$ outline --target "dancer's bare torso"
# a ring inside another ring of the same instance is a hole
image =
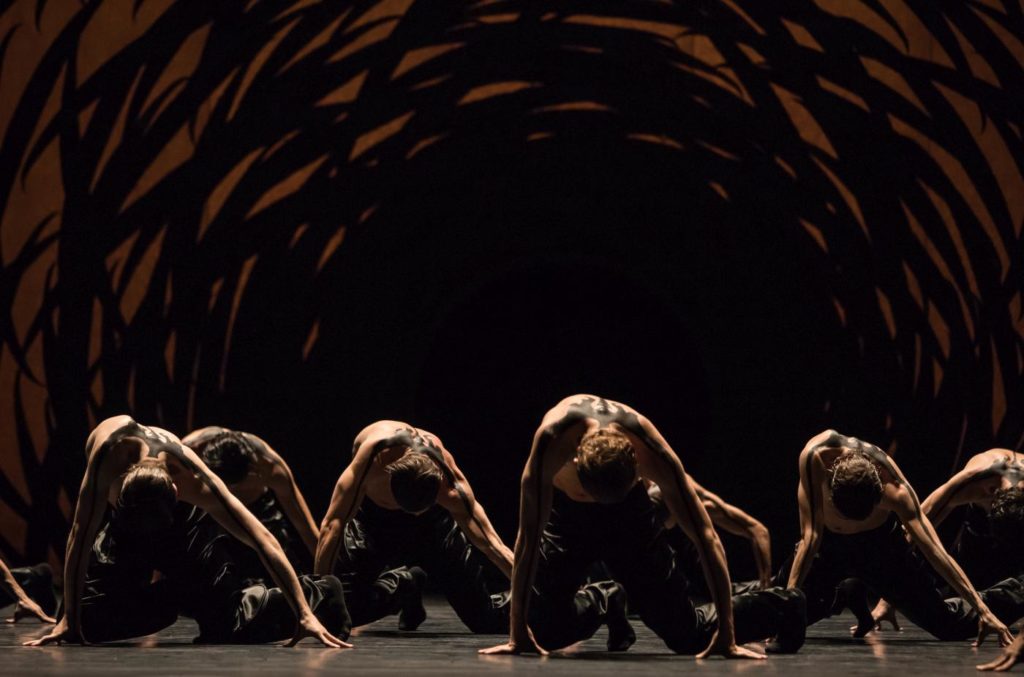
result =
[[[818,510],[825,528],[836,533],[851,534],[875,529],[885,523],[891,513],[895,512],[902,518],[916,501],[903,475],[889,456],[878,446],[829,430],[811,439],[806,446],[801,461],[801,473],[809,473],[814,494],[809,500]],[[865,519],[853,520],[843,515],[830,501],[831,467],[840,457],[848,454],[859,454],[870,460],[877,470],[883,486],[882,499]]]
[[[455,484],[452,469],[455,461],[436,435],[401,421],[385,420],[375,423],[362,431],[355,441],[354,450],[368,444],[376,446],[377,450],[368,467],[365,478],[361,485],[366,497],[382,508],[394,510],[401,509],[392,492],[387,467],[415,449],[425,451],[430,459],[437,464],[445,478],[438,490],[437,503],[448,510],[456,502],[462,500]]]
[[[87,459],[102,454],[100,472],[111,475],[112,479],[107,495],[108,503],[115,505],[120,494],[124,474],[132,465],[148,459],[164,465],[178,492],[179,499],[194,503],[204,486],[195,463],[196,457],[193,451],[182,444],[178,437],[164,429],[140,424],[128,416],[116,416],[102,422],[89,437],[86,447]]]
[[[566,454],[568,458],[555,473],[552,482],[555,487],[573,500],[579,502],[595,502],[594,498],[586,492],[580,482],[576,466],[576,455],[568,451],[576,449],[584,437],[601,429],[609,429],[622,434],[630,441],[636,453],[641,478],[652,453],[649,442],[643,435],[638,412],[624,404],[592,395],[583,394],[567,398],[554,407],[545,418],[558,432],[552,449],[555,454]]]

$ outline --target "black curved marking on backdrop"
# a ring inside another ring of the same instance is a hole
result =
[[[484,122],[497,129],[550,132],[567,144],[587,144],[592,133],[640,131],[678,140],[694,160],[677,172],[681,188],[715,180],[729,190],[736,208],[724,227],[746,225],[738,214],[758,214],[763,195],[771,195],[772,224],[807,220],[824,228],[830,252],[798,255],[821,263],[807,271],[848,308],[850,340],[864,339],[899,396],[889,408],[894,426],[869,433],[897,437],[915,432],[915,403],[936,400],[942,412],[967,416],[967,447],[991,446],[992,382],[968,376],[1002,369],[1004,384],[1019,378],[1009,360],[1022,341],[997,304],[1009,297],[990,243],[950,178],[918,147],[891,132],[888,114],[948,146],[970,172],[1011,258],[1010,281],[1020,278],[1019,245],[1001,191],[963,121],[931,81],[978,100],[1014,158],[1024,157],[1022,142],[1005,124],[1024,115],[1021,67],[981,17],[991,18],[1019,35],[1024,22],[1019,3],[1005,2],[1001,11],[966,3],[939,9],[924,0],[907,2],[954,62],[954,70],[909,56],[854,21],[832,17],[808,0],[779,9],[755,2],[737,3],[764,32],[756,30],[724,3],[562,3],[551,20],[540,5],[508,0],[475,11],[486,16],[521,11],[515,23],[482,23],[465,8],[414,2],[388,38],[332,62],[330,56],[388,23],[388,18],[356,24],[377,2],[358,0],[295,8],[297,1],[226,2],[175,4],[138,38],[79,83],[75,66],[79,43],[101,2],[86,3],[48,47],[21,93],[4,135],[0,172],[0,205],[55,141],[60,147],[64,200],[60,231],[47,235],[42,221],[25,249],[0,271],[4,308],[11,308],[20,279],[59,241],[57,264],[24,336],[0,321],[0,337],[25,380],[46,381],[50,405],[44,426],[48,446],[39,462],[28,421],[40,417],[18,398],[16,444],[32,498],[25,502],[7,477],[0,477],[0,499],[29,525],[25,554],[38,559],[59,542],[68,520],[58,509],[60,490],[73,497],[82,473],[81,459],[65,463],[60,450],[76,447],[91,427],[90,418],[122,410],[177,430],[188,423],[192,367],[200,364],[195,390],[201,395],[219,393],[216,375],[233,348],[202,337],[225,334],[243,264],[256,255],[256,271],[287,272],[297,317],[314,318],[339,264],[332,259],[318,277],[318,255],[342,225],[355,224],[368,207],[391,196],[389,188],[421,179],[404,154],[420,140],[447,132],[454,147]],[[583,13],[681,25],[706,35],[748,91],[753,107],[711,81],[721,70],[678,50],[671,39],[631,29],[555,21]],[[127,208],[121,208],[137,181],[184,125],[197,140],[193,156]],[[842,160],[834,162],[799,139],[770,84],[796,92],[824,129]],[[902,201],[918,216],[962,290],[975,337],[969,337],[956,292],[904,227],[888,227]],[[209,24],[208,43],[194,73],[179,89],[155,91],[159,76],[189,35]],[[199,239],[200,208],[214,187],[250,153],[265,149]],[[166,235],[152,275],[134,316],[125,319],[118,308],[146,252],[166,226]],[[965,290],[965,269],[921,181],[950,204],[977,280],[978,296]],[[411,110],[415,113],[404,129],[374,147],[375,166],[349,160],[359,136]],[[328,158],[302,189],[248,218],[259,196],[326,153]],[[566,74],[535,87],[460,107],[460,97],[475,87],[503,80],[532,81],[549,72]],[[901,72],[928,113],[866,75],[861,54]],[[829,165],[860,200],[872,235],[869,243],[814,159]],[[974,78],[946,18],[975,46],[981,45],[1001,88]],[[599,101],[614,112],[535,112],[574,99],[579,83],[602,83]],[[881,271],[865,264],[881,252],[904,252],[927,301],[922,309],[907,288],[900,265]],[[392,79],[406,52],[450,40],[465,44]],[[1024,395],[1008,389],[1001,436],[1016,443],[1024,424]],[[229,115],[248,65],[291,22],[296,20]],[[367,75],[356,101],[320,106],[316,102],[365,70]],[[877,284],[888,294],[898,331],[891,340],[876,304],[861,293]],[[854,150],[868,137],[892,147],[892,155],[868,168]],[[62,71],[61,113],[37,135],[35,127]],[[825,53],[794,44],[782,18],[809,26]],[[93,177],[122,109],[127,112],[124,136],[93,184]],[[947,322],[953,354],[947,362],[928,321],[931,308]],[[821,89],[815,78],[825,77],[866,100],[867,112]],[[100,359],[92,363],[87,343],[95,302],[103,317]],[[760,224],[743,232],[754,251],[778,238],[778,230]],[[468,172],[438,168],[443,176],[470,181],[473,170],[486,148],[465,153]],[[104,261],[132,239],[116,287]],[[279,224],[311,224],[294,251]],[[300,51],[336,19],[340,23],[323,45],[300,57]],[[225,83],[200,136],[197,110]],[[741,184],[734,162],[704,148],[705,141],[745,159]],[[945,363],[943,392],[935,396],[930,359]],[[0,43],[0,60],[9,61],[9,44],[27,26],[13,26]],[[177,341],[169,374],[163,364],[162,349],[174,331]],[[28,356],[38,340],[43,343],[43,374]],[[899,32],[899,22],[876,2],[870,8]],[[796,182],[770,160],[777,154],[795,169]],[[300,371],[301,359],[281,359],[281,374]],[[750,62],[740,43],[765,56],[766,67]],[[975,358],[972,347],[992,344],[1001,358],[998,367],[987,347]],[[909,382],[915,355],[923,364],[919,383]],[[95,104],[89,125],[79,130],[78,115]],[[208,308],[210,289],[222,278],[220,297]],[[305,335],[282,338],[300,353]],[[190,275],[177,275],[175,262],[190,260]],[[51,3],[35,0],[36,24]],[[863,395],[851,384],[846,411]],[[95,400],[89,387],[99,375],[104,386]],[[659,80],[657,105],[652,105],[651,76]],[[273,155],[265,150],[299,130]],[[669,203],[665,195],[640,192],[652,201]],[[666,148],[649,154],[661,159],[677,152]],[[973,394],[951,401],[949,389]],[[173,274],[173,300],[163,308]],[[632,143],[619,140],[611,157]],[[126,398],[134,377],[136,401]]]

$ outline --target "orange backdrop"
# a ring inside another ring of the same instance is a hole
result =
[[[488,125],[506,148],[529,148],[573,138],[573,129],[597,129],[609,147],[655,148],[666,157],[686,157],[710,199],[733,204],[771,170],[793,210],[783,229],[821,264],[807,271],[808,284],[830,288],[832,322],[893,354],[907,392],[926,400],[947,399],[962,438],[1018,447],[1024,419],[1022,285],[1024,41],[1019,0],[886,0],[563,2],[484,0],[452,7],[414,0],[176,3],[169,0],[17,0],[0,4],[0,261],[4,299],[0,360],[0,553],[17,561],[61,553],[81,472],[83,440],[98,418],[123,410],[183,432],[206,417],[203,403],[224,392],[233,346],[282,334],[281,358],[300,366],[321,350],[321,320],[314,303],[289,326],[239,330],[238,313],[261,302],[248,285],[257,275],[286,275],[311,289],[345,262],[346,232],[374,226],[377,213],[402,193],[389,169],[416,161],[428,167],[439,149]],[[624,58],[635,73],[635,91],[605,73],[621,72]]]

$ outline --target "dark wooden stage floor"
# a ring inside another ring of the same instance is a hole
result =
[[[497,643],[502,637],[470,635],[442,600],[428,603],[429,617],[418,632],[398,632],[393,617],[364,628],[353,638],[358,648],[345,651],[322,649],[308,640],[294,650],[275,646],[243,646],[195,647],[190,644],[196,626],[185,619],[151,639],[114,646],[26,648],[20,642],[41,634],[41,625],[24,621],[16,626],[0,625],[0,674],[34,675],[135,674],[141,675],[312,674],[329,673],[418,676],[439,675],[534,673],[569,675],[667,674],[698,670],[704,675],[724,673],[809,675],[836,674],[975,674],[974,665],[993,659],[999,651],[995,644],[976,650],[966,642],[945,643],[934,641],[919,629],[909,626],[899,633],[889,631],[863,642],[848,638],[849,616],[829,619],[809,629],[807,645],[795,656],[771,656],[766,662],[705,660],[698,665],[692,658],[671,655],[654,635],[637,621],[638,643],[626,654],[609,654],[604,651],[604,630],[591,640],[542,660],[532,657],[479,657],[475,650]]]

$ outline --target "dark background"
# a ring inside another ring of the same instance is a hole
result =
[[[1024,427],[1021,372],[1022,83],[1022,8],[1016,1],[699,2],[276,2],[193,3],[5,3],[3,148],[5,333],[0,375],[5,420],[0,455],[0,553],[26,562],[60,553],[84,464],[81,449],[91,425],[122,411],[180,433],[211,423],[262,435],[287,458],[319,519],[359,429],[379,418],[399,418],[437,433],[452,451],[504,538],[514,538],[518,477],[544,411],[571,393],[590,392],[628,403],[655,422],[697,480],[767,523],[780,559],[796,536],[796,457],[805,440],[829,426],[888,447],[924,495],[970,456],[993,445],[1019,448]],[[730,540],[730,556],[742,575],[753,574],[745,546]]]

